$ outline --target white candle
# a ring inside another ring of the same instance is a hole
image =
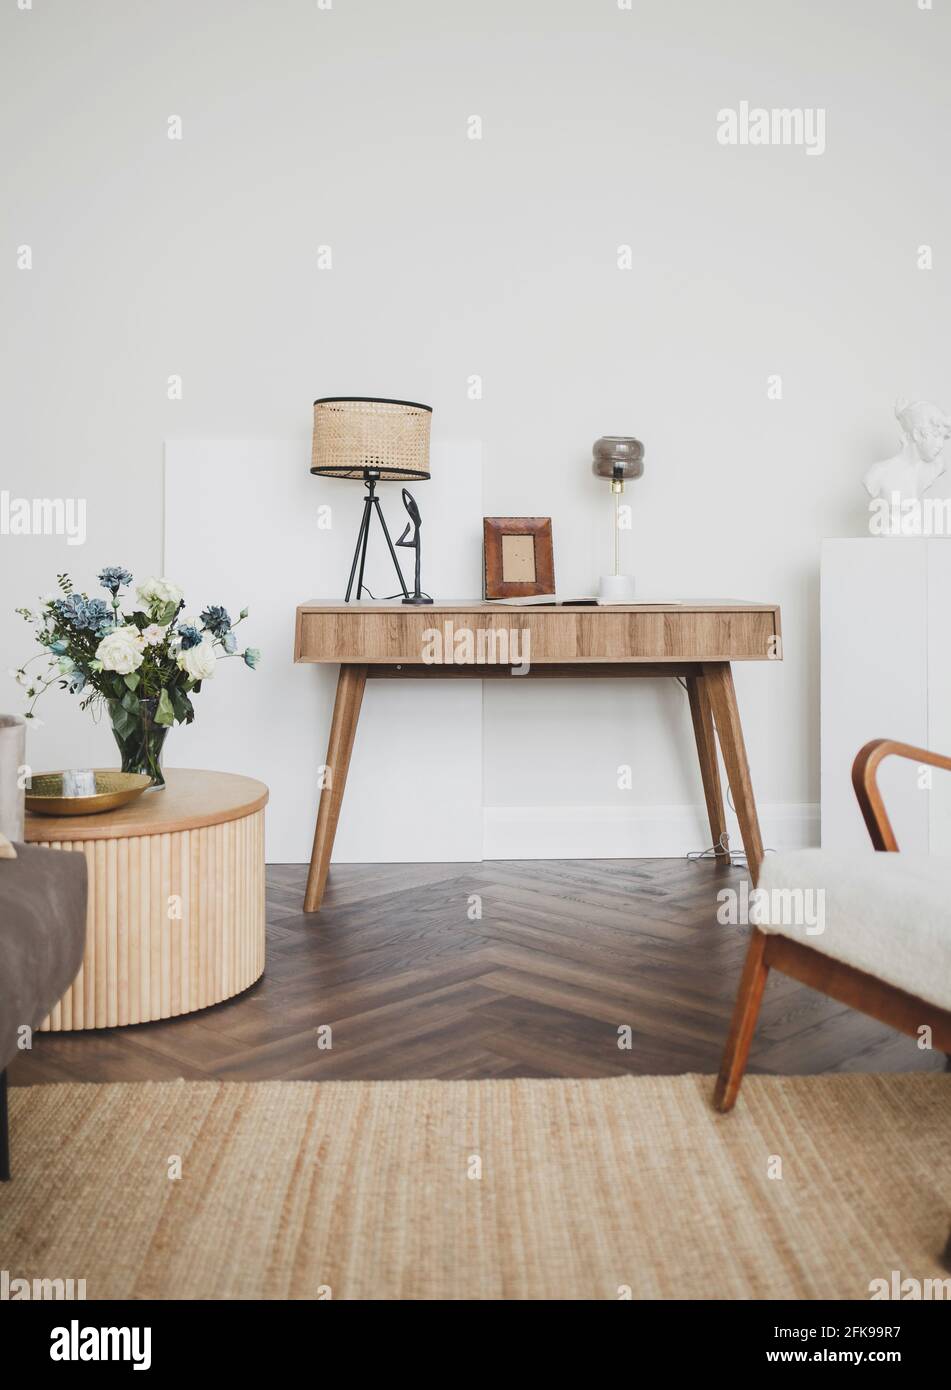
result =
[[[92,796],[96,794],[95,772],[91,769],[74,769],[63,772],[62,796],[67,797],[81,797]]]

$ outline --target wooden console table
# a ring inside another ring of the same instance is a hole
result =
[[[718,736],[750,870],[755,882],[763,850],[730,664],[734,661],[782,659],[779,606],[755,603],[591,606],[513,606],[474,601],[412,607],[400,603],[304,604],[296,609],[295,662],[340,664],[326,763],[331,775],[320,797],[304,909],[316,913],[323,896],[366,679],[371,678],[499,678],[516,680],[636,676],[679,676],[686,682],[713,845],[721,847],[726,825],[715,743]],[[475,653],[488,659],[452,664],[455,634],[472,632]],[[513,675],[511,634],[516,633],[519,653],[527,639],[529,668],[525,675]],[[439,633],[445,660],[433,661],[433,631]]]
[[[85,855],[88,867],[87,937],[84,960],[74,983],[41,1026],[44,1031],[102,1028],[169,1018],[216,1004],[248,988],[264,972],[265,958],[264,808],[269,795],[265,784],[243,776],[207,771],[166,769],[166,788],[147,791],[129,805],[101,814],[53,817],[28,813],[25,828],[26,842]]]

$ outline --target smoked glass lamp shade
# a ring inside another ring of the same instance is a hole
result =
[[[429,453],[432,410],[431,406],[409,401],[369,398],[322,398],[314,402],[314,422],[311,473],[318,475],[365,480],[370,476],[382,480],[404,481],[427,479],[431,476]]]
[[[595,475],[616,482],[621,482],[638,478],[644,473],[644,446],[638,439],[628,437],[605,436],[598,439],[593,446],[592,470]]]

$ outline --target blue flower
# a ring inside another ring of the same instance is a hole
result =
[[[198,629],[192,624],[187,624],[182,626],[178,630],[178,634],[180,641],[182,650],[187,650],[201,644],[202,640],[202,636]]]
[[[53,601],[50,606],[59,621],[75,631],[89,631],[100,636],[113,626],[113,613],[108,604],[102,599],[88,599],[85,595],[71,594],[67,598]]]
[[[222,639],[222,644],[225,651],[229,656],[236,652],[237,640],[234,632],[229,630],[224,635]]]
[[[112,566],[103,568],[97,577],[102,585],[115,596],[121,587],[131,584],[133,576],[129,571],[121,567]]]
[[[78,668],[73,670],[69,677],[67,688],[70,694],[80,693],[84,688],[86,684],[86,677]]]
[[[61,656],[67,654],[67,643],[61,639],[57,639],[50,644],[50,651],[57,656]]]
[[[200,618],[205,628],[218,638],[223,638],[231,628],[232,622],[228,613],[222,606],[210,606],[201,612]]]
[[[248,648],[242,654],[243,659],[248,667],[253,669],[257,667],[261,659],[261,653],[259,649],[255,648]]]

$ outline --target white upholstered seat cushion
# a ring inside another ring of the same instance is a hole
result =
[[[951,1009],[951,860],[928,856],[868,851],[807,850],[765,855],[758,887],[764,891],[756,915],[760,930],[793,938],[819,952],[862,971],[944,1009]],[[824,922],[823,931],[816,932],[817,919]]]

